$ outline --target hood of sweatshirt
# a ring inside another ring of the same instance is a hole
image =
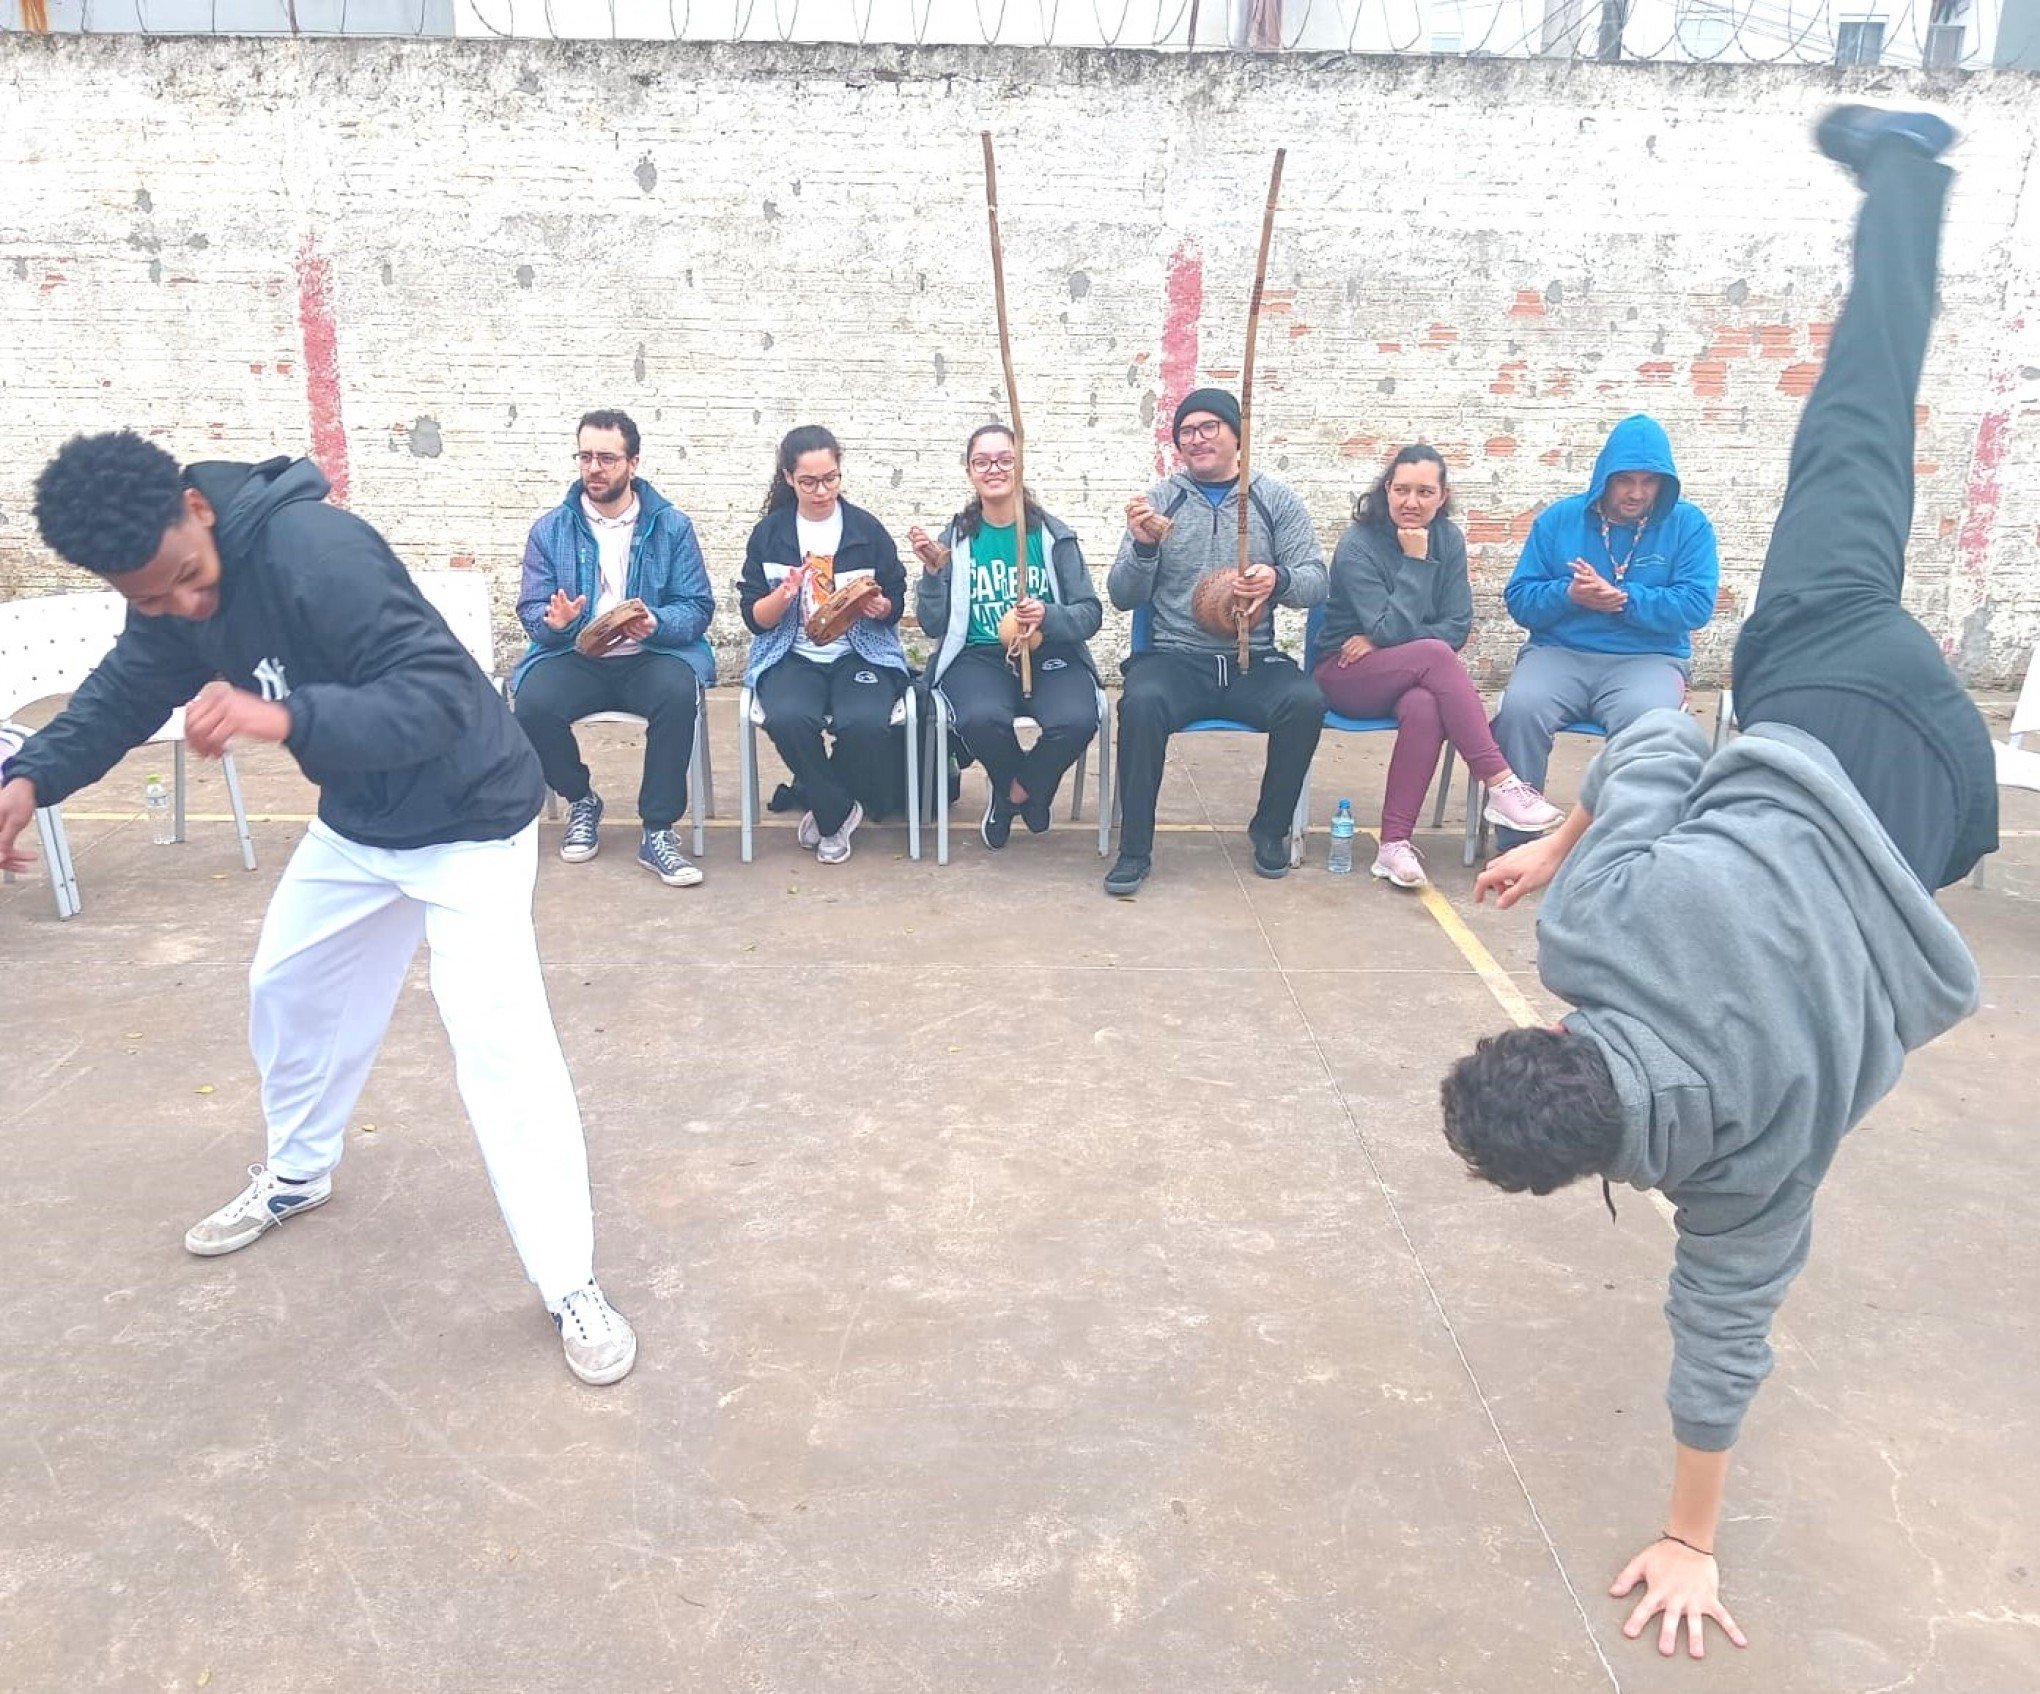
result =
[[[279,456],[256,464],[207,460],[188,465],[183,473],[186,484],[202,493],[215,510],[215,539],[223,562],[222,596],[230,592],[238,567],[256,553],[261,530],[281,507],[299,500],[323,501],[332,485],[311,458],[291,459]]]
[[[1676,1190],[1702,1166],[1714,1166],[1709,1185],[1756,1192],[1769,1178],[1744,1165],[1740,1150],[1776,1132],[1797,1149],[1767,1148],[1749,1167],[1793,1162],[1813,1143],[1833,1144],[1895,1081],[1902,1059],[1969,1015],[1978,1003],[1979,978],[1972,954],[1826,748],[1796,728],[1759,724],[1708,761],[1674,837],[1662,838],[1662,875],[1630,885],[1639,904],[1624,912],[1611,884],[1561,906],[1557,928],[1578,928],[1584,912],[1600,949],[1627,949],[1629,966],[1610,965],[1611,980],[1564,1021],[1600,1043],[1624,1106],[1623,1143],[1607,1175],[1637,1187]],[[1771,865],[1774,887],[1753,885],[1752,866]]]
[[[1596,461],[1588,496],[1589,504],[1599,501],[1611,476],[1624,471],[1654,472],[1664,479],[1651,515],[1653,521],[1664,517],[1681,499],[1681,482],[1675,467],[1669,436],[1660,422],[1645,414],[1633,414],[1614,425]]]

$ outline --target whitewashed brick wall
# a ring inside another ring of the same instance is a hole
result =
[[[2004,72],[1928,82],[1885,71],[1447,60],[1188,59],[1122,52],[7,37],[0,55],[0,597],[69,583],[33,535],[28,489],[46,455],[72,430],[135,425],[187,458],[315,450],[414,566],[470,562],[496,580],[502,661],[516,651],[509,610],[525,528],[567,486],[573,418],[592,405],[624,406],[645,429],[644,473],[695,517],[726,591],[784,429],[822,420],[846,441],[848,491],[900,533],[961,503],[960,445],[969,427],[1002,410],[976,132],[997,133],[1011,298],[1037,490],[1078,529],[1100,575],[1118,540],[1120,506],[1155,470],[1158,416],[1191,381],[1234,372],[1270,152],[1290,149],[1262,343],[1259,464],[1295,482],[1334,541],[1353,494],[1395,443],[1434,440],[1453,462],[1482,602],[1476,653],[1493,676],[1514,646],[1498,592],[1539,503],[1581,487],[1608,424],[1642,408],[1669,426],[1689,490],[1720,528],[1728,581],[1745,604],[1781,487],[1790,432],[1837,306],[1854,191],[1805,141],[1811,116],[1836,98],[1932,99],[1968,131],[1946,244],[1945,307],[1926,378],[1911,596],[1969,677],[2003,682],[2040,638],[2040,109],[2032,79]],[[729,593],[717,639],[742,640]]]

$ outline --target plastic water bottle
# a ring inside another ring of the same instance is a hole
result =
[[[175,828],[170,795],[159,773],[148,776],[145,792],[145,810],[151,826],[153,843],[160,845],[174,844]]]
[[[1341,798],[1330,826],[1330,839],[1326,867],[1332,875],[1351,875],[1353,868],[1353,843],[1356,827],[1349,800]]]

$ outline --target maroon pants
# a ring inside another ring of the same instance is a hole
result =
[[[1382,841],[1408,840],[1416,827],[1443,746],[1448,739],[1476,778],[1490,783],[1508,767],[1490,731],[1487,711],[1458,654],[1442,640],[1428,638],[1374,651],[1342,669],[1335,651],[1319,663],[1313,677],[1334,712],[1353,717],[1395,717],[1399,725],[1388,771],[1380,831]]]

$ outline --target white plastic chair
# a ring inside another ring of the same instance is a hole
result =
[[[2040,751],[2024,747],[2027,735],[2040,731],[2040,647],[2036,647],[2028,665],[2019,695],[2012,714],[2007,741],[1993,743],[1997,786],[2040,791]],[[1985,885],[1985,860],[1979,860],[1972,874],[1971,883],[1979,889]]]
[[[949,863],[948,746],[953,714],[938,685],[930,691],[933,702],[932,756],[924,773],[924,794],[936,825],[938,866]],[[1102,686],[1096,687],[1097,715],[1098,853],[1103,857],[1110,852],[1111,808],[1112,709],[1109,697]],[[1081,820],[1089,744],[1079,752],[1074,768],[1069,816],[1072,823]],[[1014,729],[1039,732],[1039,722],[1024,714],[1014,717]]]
[[[16,711],[33,702],[74,692],[112,648],[127,620],[128,604],[120,594],[109,591],[50,595],[0,604],[0,717]],[[59,806],[38,808],[37,824],[60,918],[75,916],[83,907]],[[146,741],[172,743],[174,841],[186,840],[186,805],[184,711],[180,706]],[[230,753],[220,760],[244,867],[253,871],[255,856],[236,767]]]
[[[765,715],[752,687],[747,683],[740,688],[738,700],[740,779],[740,856],[748,864],[754,857],[754,833],[761,810],[757,733],[765,724]],[[905,726],[906,788],[906,813],[910,858],[917,861],[921,858],[920,742],[916,692],[911,679],[889,717],[889,726]]]
[[[449,628],[507,700],[509,693],[507,678],[495,672],[493,627],[491,619],[488,579],[476,571],[413,571],[413,579],[423,595],[441,614]],[[712,763],[709,747],[705,689],[697,693],[697,718],[689,771],[689,808],[693,821],[693,845],[696,858],[705,853],[705,818],[715,815]],[[577,719],[575,723],[626,723],[645,729],[647,720],[636,714],[606,710]],[[550,819],[558,816],[558,796],[548,790],[545,815]]]

